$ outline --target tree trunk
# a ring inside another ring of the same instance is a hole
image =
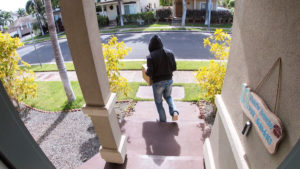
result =
[[[46,0],[45,6],[46,10],[46,14],[48,22],[48,27],[51,40],[53,48],[53,50],[56,62],[60,76],[61,79],[67,96],[68,100],[69,103],[75,100],[76,99],[71,86],[67,73],[64,63],[64,59],[63,59],[60,47],[58,42],[57,33],[55,27],[54,19],[53,14],[51,2],[51,0]]]
[[[44,33],[41,21],[38,13],[36,13],[36,15],[40,28],[42,36],[44,36]]]
[[[121,6],[121,2],[120,1],[122,0],[118,0],[118,7],[120,18],[120,22],[121,26],[124,26],[122,13]]]
[[[34,2],[36,1],[32,1],[34,7],[35,13],[36,11],[36,16],[39,24],[42,36],[44,36],[44,32],[41,21],[40,16],[40,15],[37,8],[38,8],[36,3]]]
[[[186,6],[186,1],[184,0],[182,0],[183,9],[182,22],[181,26],[184,27],[185,27],[186,13],[186,9],[187,11]]]

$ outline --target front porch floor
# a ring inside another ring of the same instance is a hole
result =
[[[154,102],[138,102],[135,106],[133,115],[125,118],[125,120],[120,123],[121,131],[128,136],[127,158],[124,164],[122,165],[107,163],[101,158],[99,153],[83,164],[78,169],[139,169],[180,169],[184,168],[193,169],[203,169],[203,144],[202,129],[204,125],[204,121],[198,119],[199,111],[198,107],[194,104],[186,102],[177,102],[175,103],[180,113],[179,120],[178,122],[171,122],[171,117],[167,114],[168,118],[168,123],[159,123],[154,120],[159,117],[158,116]],[[166,103],[164,103],[165,109],[168,113],[168,109]]]

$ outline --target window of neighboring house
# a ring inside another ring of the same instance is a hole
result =
[[[200,2],[200,10],[206,10],[206,2]],[[213,3],[211,6],[211,10],[212,8]]]
[[[137,13],[136,10],[136,3],[133,3],[129,4],[124,4],[125,15],[130,14],[136,14]]]
[[[204,2],[200,2],[200,10],[205,10],[206,8],[206,3]]]

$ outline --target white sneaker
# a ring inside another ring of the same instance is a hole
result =
[[[172,120],[175,121],[179,120],[178,119],[178,113],[176,112],[175,111],[172,117]]]

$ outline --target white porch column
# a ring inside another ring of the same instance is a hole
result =
[[[194,0],[194,11],[196,8],[196,0]]]
[[[126,152],[127,143],[126,136],[121,134],[116,115],[113,108],[116,99],[116,95],[110,92],[102,51],[99,32],[96,15],[95,5],[93,0],[61,0],[60,3],[69,46],[74,64],[80,85],[86,104],[82,111],[90,116],[101,144],[100,151],[102,158],[108,162],[117,163],[124,163]]]

